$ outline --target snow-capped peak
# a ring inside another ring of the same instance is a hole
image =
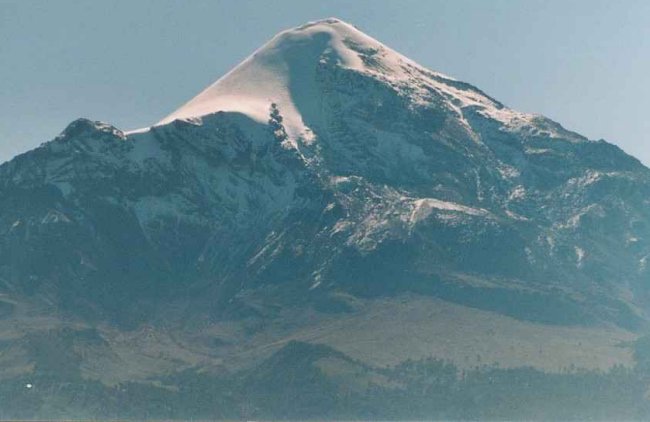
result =
[[[163,125],[178,119],[194,119],[221,111],[241,113],[261,123],[268,123],[272,103],[277,105],[289,142],[301,139],[308,143],[316,137],[304,120],[305,116],[321,116],[319,99],[322,95],[317,73],[321,64],[331,64],[378,79],[409,96],[414,103],[427,103],[431,91],[437,92],[446,102],[446,107],[454,111],[460,122],[471,135],[472,130],[464,115],[468,109],[499,122],[507,130],[521,132],[534,132],[542,129],[551,136],[582,140],[558,125],[552,127],[542,117],[511,110],[473,86],[439,73],[428,70],[336,17],[313,22],[281,32],[237,66],[178,109],[160,121],[155,125]]]
[[[268,121],[270,105],[275,102],[282,113],[287,134],[292,138],[309,138],[310,130],[302,120],[299,108],[315,106],[316,91],[315,73],[320,62],[326,60],[332,60],[340,66],[357,71],[379,73],[386,78],[399,79],[404,77],[404,66],[416,64],[350,25],[338,19],[331,18],[310,23],[280,33],[232,70],[181,107],[156,124],[161,125],[175,120],[202,116],[220,111],[241,112],[260,122]],[[372,55],[372,60],[367,59]]]

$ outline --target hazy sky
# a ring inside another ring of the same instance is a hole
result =
[[[650,1],[545,0],[383,1],[288,0],[284,1],[115,1],[0,1],[0,162],[56,136],[71,120],[82,117],[105,121],[125,130],[153,124],[210,84],[280,30],[314,20],[336,15],[421,64],[473,84],[516,110],[541,113],[592,139],[605,138],[650,165]]]

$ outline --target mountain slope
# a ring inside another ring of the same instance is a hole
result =
[[[183,369],[196,368],[212,373],[253,366],[291,340],[319,342],[343,350],[363,365],[392,365],[408,359],[451,359],[459,368],[468,365],[459,358],[486,340],[484,329],[468,330],[464,321],[488,320],[513,351],[495,346],[488,358],[505,367],[532,365],[543,371],[566,366],[605,370],[615,364],[633,366],[631,343],[648,326],[647,258],[650,254],[650,170],[611,144],[584,138],[543,117],[513,111],[471,85],[425,69],[340,20],[328,18],[281,33],[213,85],[151,128],[125,133],[107,124],[81,119],[70,124],[57,138],[0,166],[0,326],[4,327],[8,364],[16,369],[5,377],[53,375],[39,359],[51,347],[73,347],[81,354],[68,356],[69,374],[107,384],[131,381],[157,383]],[[394,309],[406,326],[422,327],[415,340],[391,341],[396,335],[378,304]],[[442,316],[425,312],[429,305],[459,316],[449,320],[450,332],[440,331]],[[547,357],[533,338],[541,333],[559,343]],[[101,370],[134,359],[143,359],[142,367],[117,372]],[[342,341],[358,332],[386,353],[377,353],[361,343]],[[72,343],[34,342],[44,332]],[[439,332],[454,344],[443,347],[428,332]],[[368,324],[378,314],[386,329]],[[459,343],[454,331],[474,333]],[[343,323],[343,338],[330,330]],[[583,339],[577,344],[560,339],[570,336]],[[537,346],[541,357],[529,355]]]

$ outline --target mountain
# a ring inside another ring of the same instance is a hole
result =
[[[638,417],[646,411],[645,333],[649,324],[650,170],[611,143],[589,140],[544,117],[514,111],[471,85],[426,69],[338,19],[326,19],[280,33],[233,70],[152,127],[126,133],[106,123],[79,118],[56,138],[0,166],[0,380],[0,417],[127,417],[421,418],[589,418]]]

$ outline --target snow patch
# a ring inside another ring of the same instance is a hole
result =
[[[458,212],[474,216],[486,216],[489,214],[486,210],[478,208],[473,208],[455,203],[432,198],[421,198],[413,201],[413,208],[410,215],[409,220],[411,223],[415,223],[425,219],[435,210],[449,211]]]
[[[523,185],[516,185],[511,191],[508,198],[509,201],[517,200],[521,200],[522,199],[526,196],[526,191]]]
[[[583,264],[583,261],[585,257],[585,250],[578,246],[574,246],[574,251],[576,255],[576,267],[581,268]]]
[[[578,213],[577,213],[568,218],[565,222],[557,225],[561,229],[573,229],[577,228],[580,224],[583,217],[588,214],[592,214],[599,217],[603,217],[605,213],[601,205],[595,204],[591,204],[581,209]]]

